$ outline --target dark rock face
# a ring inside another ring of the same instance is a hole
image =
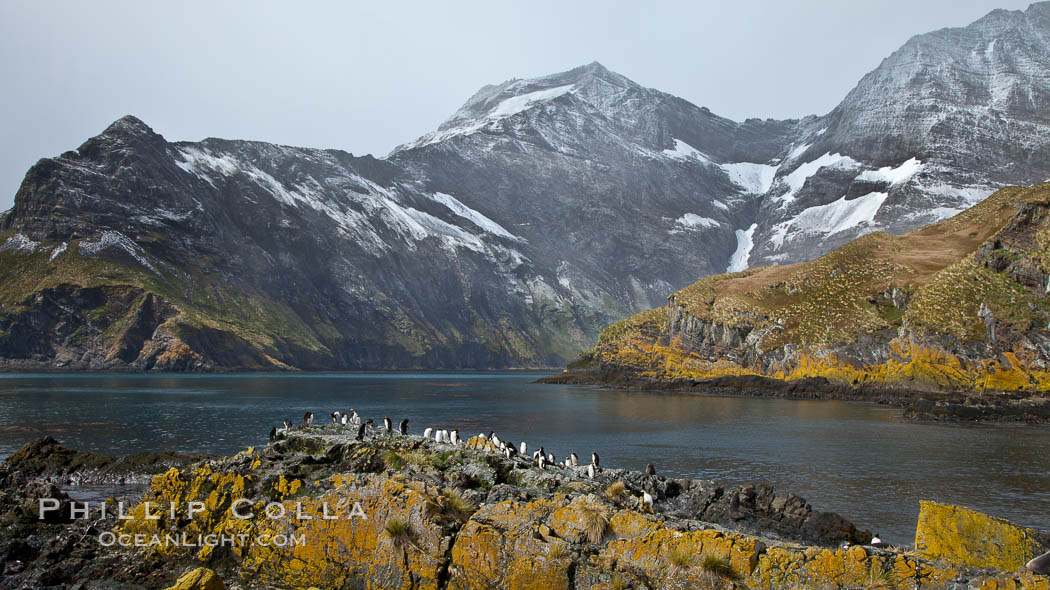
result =
[[[731,121],[670,95],[641,86],[595,63],[546,77],[484,87],[437,130],[383,158],[243,141],[168,142],[135,117],[125,117],[77,149],[37,163],[27,174],[12,210],[0,218],[0,268],[22,288],[0,292],[0,352],[7,367],[48,366],[179,370],[250,369],[340,369],[558,366],[593,344],[602,326],[663,302],[667,294],[705,275],[762,264],[805,261],[872,230],[903,231],[948,216],[1004,185],[1050,179],[1050,29],[1045,2],[1022,12],[997,11],[964,29],[943,30],[914,38],[864,78],[831,114],[794,121]],[[32,273],[15,270],[19,256],[31,258]],[[91,325],[74,336],[73,325]],[[125,270],[117,277],[107,262]]]

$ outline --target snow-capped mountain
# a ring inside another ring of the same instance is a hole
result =
[[[863,233],[881,229],[899,232],[951,215],[1006,184],[1028,184],[1050,178],[1049,3],[1020,12],[997,11],[965,29],[947,29],[914,38],[870,73],[830,115],[785,121],[731,121],[679,98],[644,87],[595,63],[554,75],[484,87],[437,129],[381,158],[244,141],[167,142],[134,117],[123,118],[73,152],[42,160],[29,171],[11,210],[0,219],[0,273],[11,288],[0,290],[0,354],[10,365],[132,366],[170,368],[255,367],[345,368],[533,366],[559,364],[592,344],[603,325],[661,303],[669,293],[705,275],[762,264],[808,260]]]
[[[914,37],[864,78],[829,115],[805,120],[788,153],[768,164],[778,165],[775,182],[762,200],[751,263],[760,264],[809,260],[863,233],[881,229],[899,233],[953,215],[988,196],[996,189],[1009,184],[1032,185],[1050,178],[1050,3],[1032,4],[1025,12],[998,10],[964,28],[945,29]]]

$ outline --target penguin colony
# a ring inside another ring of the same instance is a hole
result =
[[[578,454],[572,451],[563,461],[558,461],[554,454],[548,452],[542,445],[529,456],[527,443],[523,441],[517,446],[513,442],[501,440],[492,430],[487,433],[478,433],[477,438],[490,444],[508,459],[517,459],[531,463],[541,469],[554,468],[562,468],[585,473],[592,480],[601,471],[600,460],[596,452],[591,452],[591,462],[587,465],[581,465]],[[334,411],[330,414],[332,428],[348,427],[356,430],[355,440],[362,441],[367,436],[369,427],[375,423],[372,419],[362,420],[359,414],[352,407],[348,412]],[[439,429],[432,427],[426,427],[422,435],[424,439],[440,444],[459,446],[464,442],[461,438],[458,429]],[[408,435],[408,419],[402,419],[395,430],[392,419],[384,415],[382,428],[379,432],[383,436]],[[292,420],[284,420],[282,426],[274,426],[269,433],[270,442],[278,440],[294,428]],[[304,429],[312,427],[314,414],[306,411],[300,428]],[[652,475],[656,472],[650,462],[646,469],[646,475]],[[487,445],[485,449],[492,450]]]

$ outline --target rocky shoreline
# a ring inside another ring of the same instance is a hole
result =
[[[932,388],[914,389],[895,384],[867,383],[857,385],[832,381],[822,377],[810,377],[793,380],[786,380],[754,375],[716,377],[708,379],[654,379],[626,371],[605,370],[601,371],[570,371],[540,379],[536,382],[551,384],[595,385],[612,388],[645,391],[674,391],[726,397],[762,397],[807,400],[832,400],[874,403],[903,409],[905,419],[920,422],[1016,422],[1032,424],[1050,424],[1050,395],[1041,392],[1006,391],[982,392],[939,391]]]
[[[762,485],[727,487],[708,480],[678,479],[608,468],[590,475],[587,467],[537,466],[529,459],[510,456],[479,436],[456,445],[370,428],[356,441],[356,429],[333,425],[292,429],[267,446],[220,458],[165,453],[116,459],[71,451],[50,438],[29,442],[0,466],[0,588],[166,588],[187,571],[178,588],[542,588],[831,587],[924,587],[989,588],[987,580],[1015,583],[1014,587],[1044,588],[1048,578],[999,571],[1031,552],[1050,545],[1050,539],[1033,531],[1022,533],[1025,542],[1003,542],[1005,533],[979,533],[1013,553],[970,565],[966,556],[938,560],[942,522],[930,511],[922,546],[933,545],[926,554],[869,546],[872,536],[836,514],[817,510],[797,496]],[[124,508],[109,500],[110,513],[70,520],[70,500],[60,483],[150,481],[149,489]],[[102,546],[101,535],[108,533],[161,538],[243,534],[252,538],[304,535],[305,546],[278,547],[249,543],[212,547],[159,544],[142,547]],[[357,506],[368,518],[327,518],[329,506]],[[276,520],[263,515],[273,506],[313,518]],[[58,498],[62,508],[37,519],[40,498]],[[254,514],[245,520],[234,516],[245,508]],[[187,507],[199,501],[195,514]]]

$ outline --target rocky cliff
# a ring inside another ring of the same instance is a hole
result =
[[[32,444],[0,466],[0,513],[6,534],[0,538],[0,587],[164,588],[181,577],[175,588],[221,588],[244,588],[508,588],[838,588],[1046,588],[1050,578],[1010,570],[1045,549],[1046,536],[967,511],[965,531],[953,529],[963,508],[924,505],[917,537],[921,552],[869,546],[871,536],[836,515],[815,510],[798,497],[761,486],[723,488],[711,482],[605,469],[591,479],[584,468],[535,467],[530,459],[508,458],[489,442],[476,437],[458,446],[368,430],[364,441],[355,441],[350,428],[329,426],[295,429],[261,450],[249,449],[234,456],[171,469],[154,477],[146,494],[124,509],[129,519],[115,519],[116,501],[110,499],[105,517],[96,505],[90,518],[69,521],[69,498],[43,522],[37,519],[37,498],[65,496],[52,484],[26,474],[21,467],[56,462],[48,456],[69,454],[51,440]],[[100,546],[104,535],[125,539],[136,547]],[[984,534],[961,549],[959,531]],[[200,539],[223,534],[233,541],[210,545]],[[303,543],[277,541],[301,536]]]
[[[670,295],[667,306],[639,314],[607,328],[585,362],[601,378],[671,383],[694,382],[729,377],[767,377],[782,381],[823,380],[858,389],[865,388],[978,392],[991,391],[1046,392],[1050,387],[1050,300],[1047,296],[1050,259],[1050,184],[1029,188],[1006,188],[956,217],[898,236],[878,232],[856,240],[812,262],[709,277]],[[1044,413],[1046,400],[1036,396],[1029,399],[1035,413]]]

